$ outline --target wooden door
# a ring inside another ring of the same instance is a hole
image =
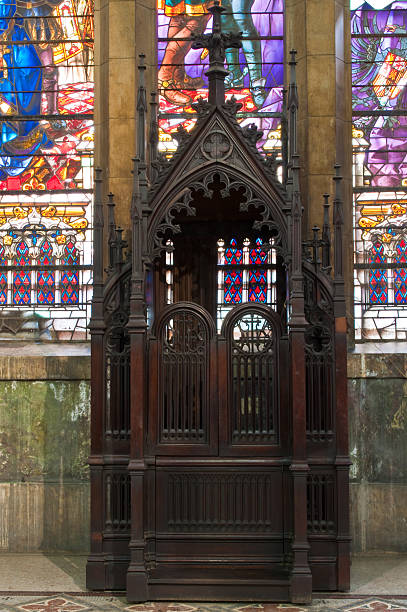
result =
[[[218,336],[213,318],[202,308],[191,303],[178,303],[168,308],[161,318],[150,346],[150,376],[149,441],[155,467],[155,563],[150,572],[152,596],[158,598],[180,595],[196,599],[200,597],[249,599],[254,596],[289,598],[287,569],[289,511],[288,460],[286,451],[287,421],[286,394],[281,389],[280,376],[281,362],[285,363],[284,346],[278,317],[267,307],[246,305],[237,307],[229,313]]]

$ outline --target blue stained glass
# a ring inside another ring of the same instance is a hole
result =
[[[7,304],[7,284],[8,286],[7,277],[7,272],[0,272],[0,305],[4,305]],[[4,247],[0,244],[0,265],[7,265],[7,260],[5,256],[5,251]]]
[[[237,304],[242,302],[242,295],[243,275],[241,270],[234,270],[225,272],[224,283],[224,302],[228,304]]]
[[[403,267],[394,269],[394,298],[396,304],[407,304],[407,271],[406,267],[407,261],[407,242],[403,239],[398,242],[396,249],[396,255],[394,258],[394,263],[404,263]]]
[[[70,270],[69,269],[61,271],[61,300],[64,305],[74,305],[79,303],[79,274],[78,270]],[[69,241],[64,250],[64,256],[60,262],[64,265],[70,266],[79,264],[79,254],[73,242]]]
[[[260,269],[256,269],[254,270],[250,270],[249,277],[249,289],[248,298],[249,302],[258,302],[263,303],[267,302],[267,271]]]
[[[369,274],[369,302],[372,304],[387,304],[388,300],[388,275],[386,269],[370,269]],[[376,242],[371,249],[369,257],[369,263],[386,263],[383,244]]]

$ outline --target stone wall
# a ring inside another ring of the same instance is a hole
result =
[[[87,460],[89,445],[90,358],[88,346],[71,345],[67,347],[33,343],[17,344],[9,348],[0,346],[0,552],[57,551],[86,552],[88,548],[89,516],[89,490]],[[351,515],[354,552],[391,551],[407,552],[407,354],[391,353],[385,354],[375,345],[376,353],[350,353],[348,363],[350,411],[350,446],[353,463],[351,474]]]
[[[370,353],[350,354],[348,364],[350,424],[350,448],[353,465],[351,471],[351,515],[354,552],[386,551],[407,552],[407,355],[398,352],[392,353],[391,349],[398,350],[400,346],[367,345],[362,347]]]
[[[90,369],[89,346],[15,343],[0,347],[0,552],[57,551],[82,552],[88,548],[89,518],[89,492],[87,458],[89,451],[89,437]]]

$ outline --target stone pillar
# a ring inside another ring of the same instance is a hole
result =
[[[350,15],[349,0],[286,0],[286,49],[296,48],[298,67],[297,71],[299,102],[298,147],[300,155],[302,200],[304,208],[304,232],[308,237],[313,224],[322,228],[323,216],[323,193],[331,193],[331,220],[334,187],[332,179],[335,162],[341,164],[341,173],[344,178],[343,187],[345,223],[344,232],[344,243],[352,246],[352,183],[351,108],[350,39]],[[352,248],[347,248],[345,263],[346,294],[349,312],[351,311],[353,289],[352,268]]]
[[[130,228],[130,207],[132,187],[132,159],[136,153],[136,112],[137,72],[138,55],[143,52],[146,56],[147,73],[146,77],[148,101],[153,79],[155,88],[156,61],[155,54],[155,0],[142,1],[136,0],[95,0],[95,28],[97,33],[95,51],[95,165],[103,169],[104,197],[110,191],[114,193],[116,205],[116,222],[126,230]]]

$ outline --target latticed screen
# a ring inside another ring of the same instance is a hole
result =
[[[91,245],[93,138],[93,0],[42,0],[34,2],[10,0],[0,3],[0,31],[1,35],[0,70],[1,149],[0,162],[0,305],[26,311],[41,318],[50,339],[85,339],[90,297],[91,269]]]
[[[355,252],[355,318],[357,339],[406,339],[407,335],[407,193],[407,143],[406,139],[407,117],[407,1],[370,0],[366,2],[351,0],[352,22],[353,127]]]
[[[255,303],[275,305],[276,299],[276,269],[276,253],[271,241],[265,244],[260,237],[251,242],[247,237],[243,241],[233,238],[226,243],[222,238],[218,242],[218,295],[217,300],[218,308],[217,317],[219,330],[225,317],[234,305],[246,303]]]
[[[283,38],[284,28],[284,0],[222,0],[221,4],[225,11],[222,17],[222,27],[225,32],[242,32],[242,49],[227,49],[225,68],[229,71],[225,84],[227,100],[234,96],[243,106],[237,118],[242,126],[254,123],[264,132],[258,143],[259,148],[263,153],[280,152],[284,48]],[[180,124],[189,131],[195,122],[192,104],[199,98],[208,99],[208,82],[205,74],[208,68],[207,50],[192,50],[192,36],[212,31],[212,16],[208,12],[211,2],[199,0],[158,0],[157,34],[158,38],[158,60],[160,150],[170,155],[175,151],[177,144],[172,136]]]
[[[276,388],[277,382],[275,358],[275,335],[272,324],[257,312],[247,312],[234,323],[232,331],[231,346],[231,370],[232,442],[242,444],[257,442],[270,442],[274,434],[276,401]]]

